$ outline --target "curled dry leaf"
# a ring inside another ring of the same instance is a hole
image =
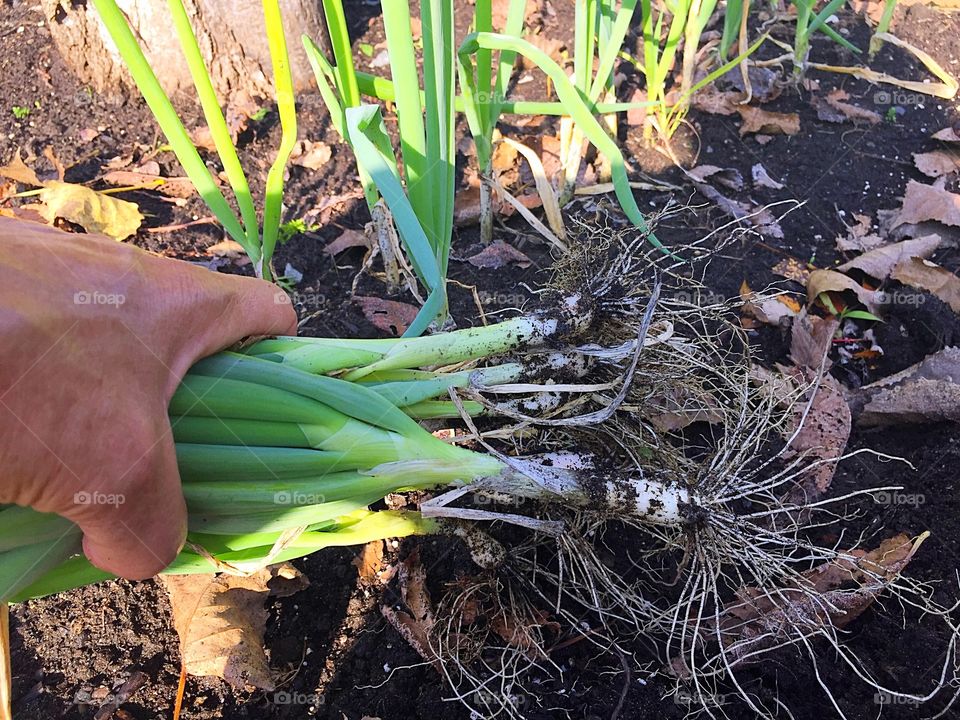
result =
[[[866,426],[897,425],[905,423],[960,422],[960,347],[948,347],[926,358],[922,361],[896,374],[861,388],[851,402],[854,407],[858,424]]]
[[[763,296],[753,292],[744,279],[740,289],[740,296],[744,303],[742,307],[742,314],[747,317],[769,325],[781,325],[801,312],[802,306],[792,297],[781,294]]]
[[[735,219],[748,222],[758,230],[761,234],[781,240],[784,236],[783,231],[773,214],[767,208],[759,208],[753,204],[737,201],[727,197],[708,183],[700,182],[691,176],[694,185],[700,193],[710,200],[722,211]]]
[[[931,220],[952,226],[960,226],[960,196],[945,190],[911,180],[908,184],[906,190],[900,210],[892,224],[892,228],[905,224],[916,224]]]
[[[532,260],[526,255],[512,246],[501,240],[496,240],[478,253],[466,259],[470,264],[478,268],[487,269],[498,269],[512,263],[521,268],[527,268],[532,264]]]
[[[359,304],[364,315],[369,322],[382,331],[396,337],[401,336],[413,321],[418,311],[416,307],[406,303],[394,301],[372,296],[355,296],[354,300]]]
[[[263,604],[277,582],[276,594],[291,594],[305,586],[306,580],[289,564],[261,570],[249,576],[227,575],[167,575],[161,580],[169,595],[175,628],[180,639],[181,653],[186,670],[190,675],[220,677],[239,690],[250,686],[272,691],[274,683],[262,646],[267,614]]]
[[[816,270],[811,272],[806,284],[807,288],[808,305],[812,305],[823,292],[838,292],[851,291],[855,293],[858,299],[871,313],[876,314],[880,312],[880,302],[875,291],[867,289],[848,276],[834,270]]]
[[[869,251],[846,263],[839,265],[836,269],[845,272],[854,269],[859,270],[879,280],[887,279],[899,263],[912,258],[928,258],[936,251],[940,244],[941,240],[939,235],[933,234],[884,246]]]
[[[780,113],[768,111],[752,106],[738,106],[737,110],[742,119],[740,130],[741,136],[751,133],[761,133],[769,135],[783,134],[788,135],[798,134],[800,127],[800,121],[798,113]]]
[[[913,539],[902,533],[884,541],[871,551],[855,550],[848,552],[848,556],[818,566],[806,572],[792,585],[773,591],[744,586],[737,593],[737,599],[726,605],[721,612],[716,630],[733,664],[764,656],[758,651],[788,641],[796,641],[798,635],[807,636],[825,627],[843,628],[862,615],[909,563],[928,533]]]
[[[891,277],[899,282],[930,292],[949,305],[956,313],[960,314],[960,278],[951,272],[927,260],[915,257],[900,262],[893,270]]]
[[[869,215],[855,214],[853,216],[856,223],[847,227],[847,237],[838,236],[836,242],[837,249],[841,252],[856,252],[863,253],[884,243],[880,235],[872,232],[873,223]]]
[[[932,138],[946,142],[960,142],[960,136],[953,127],[944,128],[932,135]]]
[[[956,172],[960,169],[960,155],[953,151],[939,150],[929,152],[913,154],[914,162],[918,170],[929,177],[936,178]]]
[[[784,185],[770,177],[767,171],[762,164],[758,163],[751,167],[751,173],[754,186],[778,190],[783,189]]]
[[[39,194],[42,204],[38,211],[51,224],[58,217],[81,226],[88,232],[102,234],[119,241],[136,233],[143,219],[137,204],[118,199],[83,186],[57,181],[47,181]]]
[[[312,170],[316,170],[324,166],[330,159],[332,155],[332,150],[328,145],[322,142],[312,142],[308,140],[302,140],[297,143],[290,157],[290,162],[295,165]]]
[[[336,238],[325,246],[324,251],[331,255],[336,255],[347,249],[355,247],[362,247],[368,250],[372,250],[373,246],[373,240],[366,233],[353,229],[346,229]]]
[[[686,174],[699,182],[706,182],[709,178],[716,184],[724,186],[735,191],[743,190],[744,182],[742,174],[735,168],[722,168],[711,165],[701,165],[688,170]]]

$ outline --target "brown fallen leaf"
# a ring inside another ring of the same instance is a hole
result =
[[[274,690],[274,683],[263,648],[263,638],[267,617],[264,602],[271,592],[270,583],[277,571],[267,568],[248,576],[230,575],[167,575],[160,578],[169,595],[175,628],[180,639],[181,653],[185,668],[190,675],[220,677],[239,690],[253,686],[265,690]]]
[[[817,300],[821,293],[850,291],[854,292],[858,299],[871,313],[876,314],[880,312],[880,300],[876,292],[864,287],[848,276],[834,270],[816,270],[811,272],[806,284],[807,288],[808,305],[812,305]]]
[[[839,326],[839,322],[834,318],[824,318],[810,315],[803,311],[792,326],[791,339],[790,357],[796,367],[817,371],[823,365],[824,369],[829,369],[832,364],[829,358],[829,349],[833,338]]]
[[[17,182],[35,187],[40,186],[43,184],[38,178],[35,172],[23,162],[19,149],[18,149],[10,163],[0,168],[0,176],[11,179]]]
[[[851,402],[859,425],[868,426],[897,425],[908,423],[960,422],[960,347],[948,347],[926,358],[920,362],[896,374],[860,388]]]
[[[938,188],[911,180],[908,183],[900,210],[891,226],[893,228],[906,223],[915,224],[932,220],[951,226],[960,226],[960,196]]]
[[[898,264],[911,258],[928,258],[936,251],[942,241],[939,235],[934,234],[887,245],[871,250],[847,262],[837,266],[837,270],[846,272],[855,268],[879,280],[886,280]]]
[[[932,135],[932,138],[946,142],[960,142],[960,136],[953,127],[944,128]]]
[[[783,231],[773,214],[766,208],[759,208],[753,204],[737,201],[727,197],[711,185],[707,183],[700,182],[691,177],[690,179],[698,191],[716,205],[721,211],[738,220],[748,222],[762,234],[772,238],[780,239],[784,237]]]
[[[800,127],[800,119],[798,113],[780,113],[768,111],[757,107],[740,105],[736,108],[742,119],[740,130],[741,136],[751,133],[761,133],[769,135],[783,134],[788,135],[798,134]]]
[[[781,325],[789,319],[794,317],[802,310],[802,306],[791,297],[782,295],[768,296],[761,296],[752,291],[745,279],[740,286],[740,296],[744,303],[742,307],[743,315],[757,320],[762,323],[772,325]]]
[[[354,300],[359,304],[364,315],[369,322],[382,331],[396,337],[400,337],[417,315],[418,309],[410,304],[371,296],[354,296]]]
[[[715,626],[721,642],[730,652],[727,659],[731,664],[754,661],[763,655],[758,651],[788,641],[796,641],[798,635],[808,635],[825,626],[843,628],[862,615],[888,586],[906,567],[929,534],[925,533],[914,539],[902,533],[886,540],[871,551],[855,550],[848,552],[849,556],[825,563],[803,573],[799,581],[773,592],[763,591],[753,587],[743,587],[737,591],[737,598],[724,607]]]
[[[173,197],[184,198],[192,197],[196,191],[192,181],[186,177],[177,177],[167,178],[157,174],[152,174],[140,171],[113,170],[108,173],[101,178],[111,185],[123,187],[131,186],[136,187],[153,187],[163,194]]]
[[[332,151],[329,145],[320,141],[314,143],[308,140],[303,140],[298,142],[290,156],[290,161],[292,164],[312,170],[317,170],[324,166],[331,159]]]
[[[837,88],[832,90],[824,97],[815,97],[813,103],[816,108],[819,119],[830,122],[844,122],[851,121],[855,123],[865,122],[871,124],[879,123],[882,119],[880,115],[874,111],[845,102],[850,97],[844,90]]]
[[[501,240],[496,240],[471,257],[467,258],[467,262],[478,268],[485,269],[498,269],[509,264],[514,264],[521,268],[527,268],[532,264],[532,260],[519,250]]]
[[[836,247],[841,252],[854,252],[863,253],[882,244],[884,239],[878,234],[872,232],[873,223],[869,215],[855,214],[853,216],[856,223],[847,227],[847,237],[838,236],[836,240]]]
[[[372,250],[373,240],[366,233],[355,229],[346,229],[340,235],[325,246],[324,251],[331,255],[336,255],[347,249],[357,247],[362,247],[368,250]]]
[[[426,584],[426,572],[419,558],[419,552],[416,548],[399,566],[398,575],[402,604],[382,606],[382,614],[421,657],[432,664],[441,673],[440,660],[432,648],[430,639],[436,622],[431,597]]]
[[[686,171],[689,176],[700,182],[705,182],[710,178],[715,183],[736,191],[742,190],[744,186],[744,182],[742,174],[735,168],[722,168],[711,165],[701,165]]]
[[[48,223],[53,223],[58,217],[81,226],[88,232],[102,234],[119,241],[136,233],[143,219],[137,204],[119,199],[90,189],[85,186],[49,180],[38,194],[42,204],[38,210]]]
[[[918,170],[929,177],[936,178],[956,172],[960,169],[960,155],[953,151],[939,150],[929,152],[913,154],[914,162]]]
[[[899,263],[892,272],[891,277],[904,284],[930,292],[949,305],[956,313],[960,314],[960,278],[951,272],[927,260],[920,258],[910,258]]]
[[[227,239],[206,248],[205,252],[208,256],[235,259],[244,256],[245,252],[242,246],[234,240]]]

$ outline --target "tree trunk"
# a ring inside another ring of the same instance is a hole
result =
[[[272,70],[261,3],[256,0],[183,0],[219,97],[225,106],[237,104],[240,97],[272,97]],[[99,93],[117,93],[134,85],[92,3],[87,0],[40,0],[56,46],[67,64],[83,82]],[[165,2],[161,0],[118,0],[146,56],[163,87],[174,101],[179,96],[195,98],[193,83]],[[314,84],[313,76],[299,36],[304,32],[325,48],[327,43],[320,0],[280,0],[295,90],[310,90]]]

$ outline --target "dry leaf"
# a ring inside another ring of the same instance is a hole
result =
[[[787,492],[787,501],[803,504],[813,501],[825,493],[832,481],[836,467],[836,460],[841,457],[849,439],[852,422],[852,416],[840,383],[824,370],[810,403],[802,402],[795,408],[790,423],[784,431],[785,437],[792,438],[783,455],[784,460],[788,462],[800,456],[817,462],[799,477],[796,485]],[[811,351],[813,347],[804,347],[806,343],[815,344],[819,339],[813,338],[796,341],[798,330],[801,335],[809,331],[802,322],[794,322],[794,340],[791,345],[791,352],[801,356]],[[787,372],[796,382],[811,383],[816,377],[817,369],[809,367],[794,367]],[[822,329],[830,333],[827,343],[832,339],[831,323],[825,323]]]
[[[784,236],[782,229],[770,211],[765,208],[759,209],[754,205],[734,200],[725,196],[708,183],[702,183],[690,177],[698,191],[715,204],[721,211],[738,220],[748,222],[758,230],[761,234],[781,240]]]
[[[883,591],[905,568],[928,535],[924,534],[914,539],[902,533],[884,541],[873,551],[853,550],[848,553],[853,559],[844,558],[822,564],[804,573],[797,583],[770,593],[749,586],[737,590],[737,599],[727,604],[720,614],[718,633],[723,644],[731,650],[728,657],[731,664],[751,661],[763,656],[759,650],[786,642],[796,642],[798,634],[808,635],[825,626],[843,628],[865,612]]]
[[[960,313],[960,278],[951,272],[927,260],[920,258],[910,258],[899,263],[892,272],[891,277],[900,282],[930,292],[949,305],[956,313]]]
[[[324,251],[331,255],[336,255],[347,249],[357,247],[362,247],[369,251],[373,249],[373,240],[364,232],[359,231],[355,229],[346,229],[340,235],[325,246]]]
[[[946,142],[960,142],[960,136],[957,135],[956,130],[952,127],[948,127],[939,131],[932,136],[932,138]]]
[[[881,280],[888,278],[897,264],[915,257],[928,259],[938,248],[941,240],[939,235],[933,234],[922,237],[888,245],[869,251],[850,261],[840,265],[835,269],[845,272],[854,269],[860,270],[874,278]]]
[[[387,568],[387,564],[384,558],[384,540],[375,540],[365,544],[358,555],[353,559],[352,564],[357,568],[360,581],[367,585],[373,585],[381,582],[381,575]]]
[[[532,260],[522,252],[501,240],[496,240],[478,253],[468,258],[467,262],[478,268],[487,269],[497,269],[512,263],[521,268],[527,268],[532,264]]]
[[[871,232],[873,223],[869,216],[860,214],[853,214],[856,224],[847,227],[847,237],[838,236],[836,242],[837,249],[842,252],[856,252],[863,253],[882,244],[883,240],[879,235]]]
[[[688,170],[687,174],[699,182],[706,182],[709,177],[717,184],[722,185],[736,191],[742,190],[744,186],[743,178],[740,172],[734,168],[722,168],[711,165],[701,165]]]
[[[952,226],[960,226],[960,196],[941,189],[911,180],[908,184],[900,211],[892,224],[892,228],[908,223],[915,224],[931,220]]]
[[[103,234],[116,240],[122,240],[136,233],[142,222],[143,218],[136,204],[115,198],[92,190],[84,186],[56,181],[48,181],[39,195],[43,203],[40,213],[50,224],[58,217],[83,227],[87,232]]]
[[[772,179],[762,164],[758,163],[752,166],[751,171],[752,179],[755,186],[764,187],[777,190],[781,189],[785,186],[781,183]]]
[[[230,259],[235,259],[245,255],[245,251],[241,245],[235,241],[227,239],[206,248],[205,253],[210,256],[217,257],[222,257]]]
[[[857,423],[866,426],[873,426],[909,423],[960,422],[960,348],[948,347],[926,358],[920,362],[894,375],[863,387],[858,391],[853,404],[857,410]]]
[[[626,117],[626,124],[637,127],[642,127],[646,121],[648,111],[648,107],[634,107],[627,110]],[[635,88],[631,96],[629,102],[634,103],[642,103],[647,101],[646,91],[640,88]],[[730,112],[723,114],[731,114],[735,112],[731,107]]]
[[[768,111],[752,106],[738,106],[737,110],[742,118],[740,129],[741,136],[751,133],[761,133],[769,135],[782,134],[791,135],[798,134],[800,127],[800,121],[798,113],[779,113]]]
[[[794,317],[801,311],[802,307],[797,301],[790,297],[782,295],[770,296],[760,296],[753,292],[745,280],[741,283],[740,296],[744,303],[742,309],[744,315],[755,319],[762,323],[773,325],[780,325],[790,318]]]
[[[314,143],[308,140],[302,140],[297,143],[290,158],[290,162],[295,165],[309,169],[316,170],[322,167],[330,160],[332,153],[331,147],[322,142],[318,142]]]
[[[186,198],[190,197],[196,192],[195,187],[188,177],[180,177],[166,178],[159,175],[138,171],[115,170],[104,175],[102,179],[109,184],[122,187],[131,186],[137,187],[141,186],[148,187],[153,186],[160,192],[171,197]]]
[[[880,115],[874,111],[870,110],[845,102],[850,96],[843,90],[838,88],[830,91],[824,98],[815,97],[813,103],[817,110],[818,118],[830,122],[841,122],[852,121],[856,123],[863,122],[871,124],[879,123],[882,119]]]
[[[354,300],[359,304],[366,319],[377,328],[395,337],[401,336],[417,315],[418,309],[410,304],[371,296],[354,296]]]
[[[18,150],[9,164],[0,168],[0,176],[11,179],[17,182],[35,187],[40,186],[43,184],[38,178],[35,172],[30,168],[25,165]]]
[[[395,606],[383,605],[382,612],[387,619],[421,657],[432,664],[440,672],[440,661],[431,648],[430,638],[435,624],[432,601],[426,585],[426,572],[419,559],[419,550],[414,550],[400,565],[398,573],[402,604]]]
[[[776,264],[771,270],[775,274],[779,275],[785,278],[799,283],[805,285],[809,276],[811,271],[808,265],[794,258],[785,258]]]
[[[275,575],[269,568],[249,576],[227,575],[168,575],[162,577],[162,582],[169,594],[175,627],[180,639],[181,653],[187,672],[192,675],[220,677],[239,690],[249,686],[272,691],[274,683],[262,645],[267,616],[264,603],[270,593],[269,582]]]
[[[930,152],[913,154],[914,162],[918,170],[929,177],[936,178],[953,173],[960,170],[960,156],[954,151],[937,150]]]
[[[836,292],[853,291],[861,303],[872,313],[877,314],[880,310],[880,302],[875,291],[868,290],[848,276],[833,270],[816,270],[811,272],[807,282],[808,305],[812,305],[818,298],[821,293],[828,292]]]

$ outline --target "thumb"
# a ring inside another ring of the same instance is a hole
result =
[[[83,532],[83,551],[92,564],[115,575],[133,580],[144,579],[156,575],[174,560],[184,544],[187,532],[187,511],[180,485],[172,436],[168,422],[162,440],[155,445],[117,482],[118,492],[78,492],[75,499],[79,514],[73,518]]]

